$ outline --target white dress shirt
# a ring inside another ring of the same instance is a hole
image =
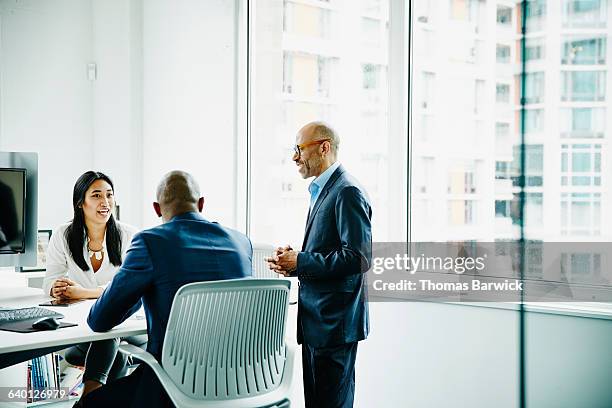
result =
[[[76,283],[85,288],[91,289],[99,287],[103,287],[111,281],[119,267],[110,263],[106,247],[106,236],[103,241],[103,259],[100,268],[94,273],[93,269],[87,248],[87,241],[84,242],[83,251],[84,258],[89,268],[87,271],[83,271],[75,262],[71,254],[64,234],[70,223],[62,225],[53,231],[46,254],[46,273],[43,283],[43,290],[46,295],[50,294],[50,290],[54,281],[61,277],[67,277]],[[122,245],[121,250],[122,256],[122,260],[124,260],[132,239],[137,229],[129,225],[116,221],[119,230],[121,234]]]

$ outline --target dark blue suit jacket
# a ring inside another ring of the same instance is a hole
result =
[[[334,172],[321,192],[308,218],[302,250],[298,255],[297,274],[300,283],[298,309],[298,342],[308,344],[314,347],[327,347],[349,343],[365,339],[369,331],[369,323],[364,272],[370,268],[372,247],[371,228],[371,208],[368,198],[355,179],[340,166]]]
[[[193,282],[249,277],[252,273],[252,248],[250,240],[243,234],[206,220],[198,213],[190,212],[175,217],[170,221],[159,226],[138,233],[134,238],[120,269],[102,295],[91,308],[87,322],[93,331],[108,331],[128,318],[144,304],[148,328],[148,343],[147,350],[160,361],[164,338],[172,302],[176,293],[181,286]]]

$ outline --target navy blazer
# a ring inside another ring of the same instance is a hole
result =
[[[327,347],[349,343],[365,339],[369,331],[369,322],[364,272],[370,268],[372,247],[371,228],[371,207],[366,194],[355,179],[340,166],[334,172],[321,192],[308,217],[302,251],[298,255],[297,269],[296,273],[300,283],[298,309],[298,342],[308,344],[314,347]]]
[[[141,232],[135,235],[121,267],[107,288],[91,308],[87,322],[93,331],[108,331],[128,318],[144,304],[147,322],[148,340],[147,350],[160,361],[169,314],[174,297],[179,288],[187,283],[248,277],[252,274],[252,248],[250,240],[243,234],[206,220],[198,213],[190,212],[173,217],[169,222]]]

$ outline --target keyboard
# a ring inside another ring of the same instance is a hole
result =
[[[8,310],[6,309],[0,310],[0,325],[7,323],[35,319],[50,317],[63,318],[64,315],[44,308],[36,307],[30,307],[28,308],[14,309]]]

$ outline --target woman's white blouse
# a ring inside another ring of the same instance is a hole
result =
[[[84,243],[83,250],[84,258],[89,268],[87,271],[84,271],[76,264],[71,255],[65,235],[66,230],[70,224],[68,223],[60,226],[52,234],[46,254],[46,274],[43,283],[43,290],[45,294],[49,294],[53,283],[57,279],[61,277],[67,277],[84,288],[90,289],[104,286],[111,281],[118,269],[118,267],[110,263],[106,249],[106,239],[103,240],[104,255],[102,263],[98,271],[94,273],[88,253],[87,246],[87,242]],[[121,249],[122,255],[122,260],[125,260],[127,250],[130,246],[132,238],[136,234],[137,229],[127,224],[116,222],[121,234],[122,245]]]

